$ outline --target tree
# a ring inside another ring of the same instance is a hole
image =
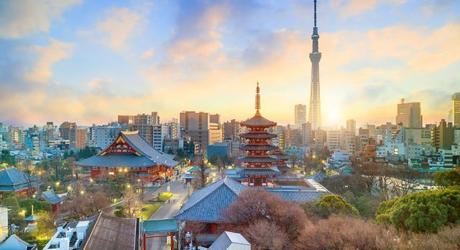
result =
[[[94,193],[78,194],[70,200],[67,200],[63,205],[61,209],[63,214],[67,214],[73,218],[78,218],[85,217],[89,215],[93,214],[110,205],[110,201],[105,193],[99,191]]]
[[[308,202],[302,205],[306,214],[309,215],[316,216],[320,218],[327,218],[333,214],[340,215],[355,216],[359,215],[358,210],[346,201],[340,196],[332,194],[322,196],[318,201]]]
[[[9,150],[2,150],[0,156],[0,163],[5,163],[9,166],[14,166],[16,165],[16,161],[14,156],[11,155]]]
[[[460,168],[455,168],[455,169],[445,172],[434,173],[434,180],[436,185],[445,187],[450,186],[460,186]]]
[[[460,224],[460,190],[447,188],[448,189],[425,191],[411,194],[381,203],[377,211],[377,221],[381,223],[392,224],[398,229],[406,231],[421,232],[437,232],[443,226],[451,224]]]
[[[250,225],[245,231],[244,235],[245,234],[253,249],[259,250],[270,249],[283,249],[288,243],[288,237],[286,233],[279,227],[275,223],[264,220],[260,220]]]
[[[396,236],[392,231],[385,228],[357,218],[331,216],[330,218],[321,220],[314,224],[311,224],[304,229],[295,248],[296,249],[320,250],[327,249],[391,249],[395,248],[396,242],[395,243]]]
[[[225,221],[231,225],[233,225],[235,231],[243,232],[243,235],[248,236],[247,228],[252,227],[259,227],[254,224],[264,221],[270,224],[274,224],[278,228],[287,235],[288,242],[286,246],[296,241],[301,232],[309,222],[305,214],[297,204],[285,201],[278,197],[262,189],[252,188],[245,190],[240,194],[235,202],[226,210],[224,212]],[[271,231],[276,231],[273,227]]]

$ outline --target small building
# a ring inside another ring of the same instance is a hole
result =
[[[94,221],[88,220],[83,221],[78,221],[66,223],[66,224],[57,228],[57,230],[50,240],[45,246],[42,250],[73,250],[80,249],[90,231],[91,223]]]
[[[217,143],[209,145],[208,144],[207,151],[207,157],[208,159],[212,159],[214,157],[218,157],[222,158],[227,157],[231,154],[230,153],[229,147],[227,143]]]
[[[8,238],[4,242],[0,243],[0,249],[9,250],[36,250],[38,249],[36,245],[34,244],[30,244],[18,237],[17,235],[13,234]]]
[[[2,193],[11,192],[15,192],[21,194],[27,195],[33,193],[37,188],[38,182],[36,178],[25,173],[21,171],[14,167],[10,167],[5,169],[0,170],[0,198],[2,195]]]
[[[251,250],[251,245],[241,234],[227,231],[224,231],[212,244],[208,249],[209,250]]]
[[[137,131],[121,131],[112,144],[98,154],[89,158],[78,161],[76,165],[90,170],[92,178],[107,177],[111,175],[113,176],[120,173],[131,174],[135,177],[141,179],[146,182],[152,182],[166,177],[172,175],[173,169],[178,163],[174,160],[172,156],[156,150],[138,135]]]
[[[47,202],[51,204],[53,213],[56,214],[59,212],[59,207],[62,202],[62,198],[57,195],[52,188],[51,190],[44,191],[41,195],[42,198]]]

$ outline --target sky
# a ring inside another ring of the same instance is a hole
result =
[[[145,1],[81,0],[5,0],[0,2],[0,122],[18,125],[42,125],[47,121],[75,121],[80,125],[103,124],[116,120],[117,114],[132,114],[158,111],[162,121],[178,118],[181,111],[190,110],[221,114],[223,120],[250,118],[254,113],[255,82],[260,81],[262,99],[262,115],[281,124],[294,123],[294,104],[309,104],[311,65],[308,56],[311,50],[311,37],[313,22],[313,0],[276,1],[272,0],[199,1],[193,0],[176,1],[162,0]],[[322,118],[324,126],[343,126],[346,119],[354,119],[360,124],[394,122],[397,104],[402,97],[408,102],[421,102],[424,123],[434,123],[449,116],[451,95],[460,90],[460,0],[318,0],[319,47],[322,57],[320,64]]]

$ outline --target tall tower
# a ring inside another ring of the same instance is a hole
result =
[[[319,63],[321,58],[321,54],[318,49],[319,45],[318,41],[319,37],[317,25],[316,5],[317,1],[314,0],[314,22],[313,33],[311,37],[312,39],[312,51],[309,55],[311,63],[312,63],[311,80],[310,104],[309,109],[309,121],[311,124],[313,131],[321,127],[321,118],[320,95],[320,90],[319,67]]]

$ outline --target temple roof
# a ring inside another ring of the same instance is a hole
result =
[[[147,167],[157,165],[163,165],[173,167],[177,165],[177,161],[173,160],[173,156],[164,153],[156,150],[139,136],[137,132],[132,132],[122,131],[114,141],[114,143],[120,140],[125,142],[135,150],[137,154],[129,153],[113,153],[108,150],[112,145],[103,150],[99,154],[86,159],[81,160],[76,163],[77,165],[85,167],[136,167]]]
[[[276,126],[276,122],[271,121],[265,118],[259,114],[257,114],[252,117],[253,118],[248,119],[245,121],[241,122],[242,127],[243,126],[252,127],[269,127]]]
[[[138,239],[138,221],[134,218],[120,218],[100,213],[82,249],[96,249],[101,250],[124,249],[137,249]]]
[[[275,138],[277,135],[271,133],[265,132],[259,133],[261,132],[254,133],[256,132],[247,132],[249,133],[244,133],[240,134],[240,137],[242,137],[246,139],[266,139]]]
[[[0,191],[16,191],[28,188],[32,186],[36,185],[36,179],[21,171],[14,167],[10,167],[2,170],[0,170]]]
[[[272,145],[255,145],[247,144],[242,146],[239,148],[243,150],[260,151],[267,151],[275,149],[276,147]]]
[[[43,199],[51,204],[58,204],[63,201],[62,200],[59,196],[57,196],[53,189],[49,189],[51,190],[44,191],[41,196]]]
[[[24,250],[28,250],[37,249],[36,246],[37,245],[30,244],[26,242],[13,233],[12,235],[7,238],[4,242],[0,243],[0,249],[5,249]]]
[[[246,163],[266,163],[273,162],[277,161],[277,159],[273,157],[269,156],[255,157],[257,156],[246,156],[244,157],[239,159],[241,162]]]
[[[242,191],[247,187],[227,177],[226,177],[194,192],[180,210],[176,216],[177,219],[189,221],[210,222],[216,222],[224,220],[221,212],[236,200],[241,191]]]

